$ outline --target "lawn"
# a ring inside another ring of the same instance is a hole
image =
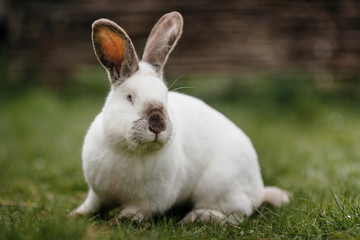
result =
[[[0,102],[0,239],[217,239],[269,239],[288,238],[311,239],[360,239],[359,179],[360,173],[360,116],[359,99],[329,95],[325,96],[308,83],[295,84],[285,81],[255,81],[251,84],[237,84],[230,80],[220,84],[211,80],[206,84],[191,81],[191,77],[181,79],[171,88],[186,87],[179,90],[202,98],[229,117],[249,135],[257,150],[265,184],[280,186],[293,194],[291,203],[279,209],[265,206],[239,225],[200,224],[180,225],[172,216],[166,216],[154,221],[137,225],[130,221],[114,226],[109,224],[106,217],[95,216],[72,218],[68,214],[83,201],[87,192],[87,187],[82,175],[80,153],[84,135],[93,118],[101,109],[107,90],[107,82],[101,80],[106,74],[79,74],[72,85],[61,90],[40,87],[18,91],[1,91]]]

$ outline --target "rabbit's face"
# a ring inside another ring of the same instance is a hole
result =
[[[124,30],[115,23],[106,19],[99,19],[93,23],[92,41],[97,58],[107,71],[111,86],[111,91],[103,109],[103,127],[104,133],[111,144],[125,147],[128,151],[147,151],[159,149],[169,142],[173,134],[173,129],[169,113],[167,101],[168,90],[162,79],[163,68],[170,53],[174,48],[182,33],[183,20],[180,14],[176,12],[172,12],[163,16],[154,26],[149,36],[144,50],[142,62],[139,62],[137,55],[131,40]]]
[[[170,140],[172,135],[172,125],[168,111],[167,100],[168,91],[166,86],[149,64],[140,62],[138,71],[120,85],[113,84],[111,92],[103,109],[104,117],[103,121],[104,131],[110,142],[118,144],[131,151],[158,150]]]

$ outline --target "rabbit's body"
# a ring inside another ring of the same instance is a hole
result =
[[[168,91],[162,79],[162,67],[169,53],[180,36],[182,27],[182,17],[174,12],[164,16],[153,29],[144,52],[144,62],[137,62],[136,54],[130,52],[131,58],[126,58],[133,46],[125,45],[125,60],[114,54],[121,45],[123,40],[129,41],[127,35],[107,20],[100,20],[99,25],[94,24],[94,46],[100,62],[105,66],[113,83],[112,88],[102,111],[95,119],[86,136],[82,152],[84,174],[90,190],[86,201],[72,213],[77,214],[95,213],[103,207],[121,206],[119,218],[130,217],[140,220],[164,212],[176,204],[188,201],[193,203],[194,209],[185,217],[183,221],[193,221],[198,218],[204,220],[225,219],[233,222],[253,213],[253,207],[258,207],[266,200],[277,206],[288,201],[287,193],[277,188],[264,188],[256,153],[248,137],[233,123],[220,113],[198,99],[182,94]],[[170,34],[164,39],[171,44],[164,56],[155,51],[160,46],[153,46],[155,33],[155,40],[162,41],[156,34],[175,33],[176,39]],[[123,62],[120,69],[114,69],[113,63]],[[121,82],[121,75],[131,73]],[[158,28],[165,26],[165,33]],[[114,47],[116,40],[120,43]]]

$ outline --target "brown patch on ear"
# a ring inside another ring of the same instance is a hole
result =
[[[122,64],[125,59],[125,42],[123,38],[114,32],[109,29],[108,27],[102,26],[98,28],[97,28],[95,33],[96,35],[96,40],[99,48],[99,52],[102,52],[102,56],[105,61],[109,63],[111,62],[115,64],[116,66],[121,67]]]
[[[109,76],[111,83],[117,82],[120,84],[128,78],[139,69],[138,61],[139,62],[133,45],[130,39],[124,30],[115,23],[109,20],[105,19],[99,19],[93,23],[93,30],[92,37],[94,49],[97,57],[100,62],[105,68],[109,74]]]

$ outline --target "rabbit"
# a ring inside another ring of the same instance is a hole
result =
[[[140,222],[165,212],[174,206],[186,202],[191,202],[193,207],[181,221],[187,223],[195,221],[237,223],[243,221],[244,217],[251,215],[254,210],[266,202],[278,207],[289,202],[289,194],[277,187],[264,187],[256,152],[250,140],[243,131],[223,115],[198,99],[181,93],[169,92],[163,77],[163,67],[182,34],[183,18],[179,12],[171,12],[161,17],[153,28],[148,38],[141,61],[139,61],[132,42],[125,31],[115,23],[106,19],[99,19],[92,24],[92,41],[96,56],[107,72],[111,87],[102,110],[91,124],[84,141],[82,153],[82,163],[84,174],[89,190],[86,200],[76,209],[70,215],[83,215],[96,213],[103,209],[119,207],[120,214],[115,217],[118,221],[129,218]]]

